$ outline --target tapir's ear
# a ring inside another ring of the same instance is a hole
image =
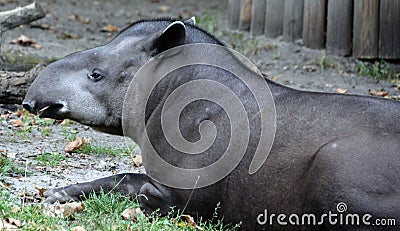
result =
[[[176,22],[173,22],[159,34],[155,36],[157,36],[152,42],[151,40],[150,49],[152,49],[157,54],[174,47],[184,44],[186,39],[186,28],[183,22],[179,21],[174,21]]]
[[[184,22],[188,24],[195,25],[196,25],[196,19],[194,15],[193,17],[192,17],[189,19],[185,21]]]

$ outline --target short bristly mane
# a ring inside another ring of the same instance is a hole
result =
[[[134,22],[130,25],[119,32],[119,33],[115,38],[119,37],[118,36],[134,26],[142,23],[151,22],[160,22],[164,21],[168,22],[181,21],[185,23],[185,26],[187,26],[200,31],[202,32],[216,41],[219,45],[226,46],[226,44],[209,32],[198,26],[181,20],[182,19],[179,19],[171,17],[159,17],[161,18],[143,19],[139,20]]]

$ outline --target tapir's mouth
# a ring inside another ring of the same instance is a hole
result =
[[[38,113],[40,118],[51,118],[59,120],[65,119],[67,114],[66,111],[67,110],[61,110],[65,107],[64,106],[63,104],[51,104],[53,105],[46,106],[39,110]]]

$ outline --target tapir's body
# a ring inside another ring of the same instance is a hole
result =
[[[331,212],[339,214],[336,207],[339,202],[347,203],[347,213],[363,215],[367,213],[373,215],[369,222],[374,223],[374,218],[393,218],[400,221],[400,103],[394,101],[369,97],[307,92],[287,88],[266,79],[275,103],[277,121],[275,139],[267,160],[257,172],[251,175],[248,171],[257,143],[256,137],[260,129],[261,120],[255,119],[250,122],[251,135],[247,152],[238,166],[226,177],[215,184],[192,191],[167,187],[155,182],[143,174],[124,174],[54,190],[46,194],[49,202],[79,199],[80,195],[103,188],[130,194],[145,194],[139,200],[147,213],[159,208],[164,214],[172,205],[194,215],[198,214],[206,218],[211,217],[217,204],[221,206],[219,213],[226,223],[243,223],[242,228],[248,230],[265,229],[273,227],[277,230],[287,229],[334,230],[342,229],[359,230],[359,226],[330,226],[327,219],[320,226],[301,226],[301,214],[315,214],[318,222],[323,214]],[[121,118],[123,98],[131,80],[140,67],[152,57],[163,51],[179,45],[191,43],[211,43],[223,45],[217,39],[189,23],[175,23],[169,19],[139,22],[124,31],[108,44],[86,51],[75,53],[48,66],[36,79],[28,93],[23,106],[33,112],[41,111],[41,116],[57,118],[70,118],[109,133],[121,133]],[[167,145],[165,139],[160,132],[160,106],[165,100],[165,96],[170,94],[173,89],[190,80],[203,79],[214,79],[237,88],[241,99],[247,102],[250,119],[258,114],[250,92],[241,91],[243,83],[236,82],[231,74],[209,67],[196,66],[184,68],[162,83],[151,96],[150,105],[146,110],[146,128],[154,146],[165,160],[178,166],[189,168],[207,166],[219,158],[228,141],[230,132],[226,125],[225,115],[219,107],[209,102],[200,101],[188,107],[182,112],[180,128],[184,137],[193,143],[199,139],[198,127],[200,122],[205,119],[213,121],[218,130],[219,139],[205,155],[193,156],[181,156]],[[278,225],[277,214],[286,214],[286,218],[280,220],[287,223],[290,214],[297,214],[300,218],[300,225]],[[267,209],[267,215],[276,214],[271,220],[264,215]],[[385,229],[398,230],[393,225]],[[363,226],[364,230],[377,227]],[[255,73],[253,78],[262,78]]]

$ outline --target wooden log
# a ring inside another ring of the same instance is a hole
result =
[[[252,0],[241,0],[241,9],[239,26],[239,30],[243,30],[248,31],[250,28],[251,18],[252,4]]]
[[[354,9],[353,32],[353,56],[360,58],[377,58],[379,54],[379,1],[375,0],[354,0]]]
[[[327,31],[326,46],[327,50],[331,53],[342,56],[350,56],[352,53],[352,36],[353,14],[353,1],[347,0],[329,0],[328,3]]]
[[[229,3],[229,28],[232,29],[237,29],[239,28],[239,24],[241,8],[241,1],[239,0],[229,0],[228,5]]]
[[[0,32],[2,32],[6,30],[11,29],[23,24],[26,24],[44,17],[45,13],[41,6],[37,2],[33,2],[33,3],[28,5],[24,7],[19,7],[13,10],[8,11],[0,12]]]
[[[266,4],[266,0],[253,0],[252,7],[252,16],[250,28],[250,32],[252,36],[256,36],[264,34],[264,26],[265,16]]]
[[[303,15],[304,0],[285,0],[284,12],[283,33],[283,39],[286,41],[291,42],[302,37]]]
[[[267,0],[266,5],[265,27],[265,34],[267,37],[271,37],[273,38],[282,35],[283,30],[283,26],[284,4],[285,0]]]
[[[303,39],[306,46],[311,48],[318,49],[324,48],[325,42],[325,36],[326,14],[326,0],[305,0],[304,5],[304,13],[303,11],[304,16],[303,21]]]
[[[0,104],[20,104],[23,100],[31,84],[38,74],[44,67],[42,63],[27,72],[12,72],[0,71]]]
[[[379,36],[379,58],[390,59],[400,59],[400,0],[380,0],[380,24],[379,29],[380,27]]]

